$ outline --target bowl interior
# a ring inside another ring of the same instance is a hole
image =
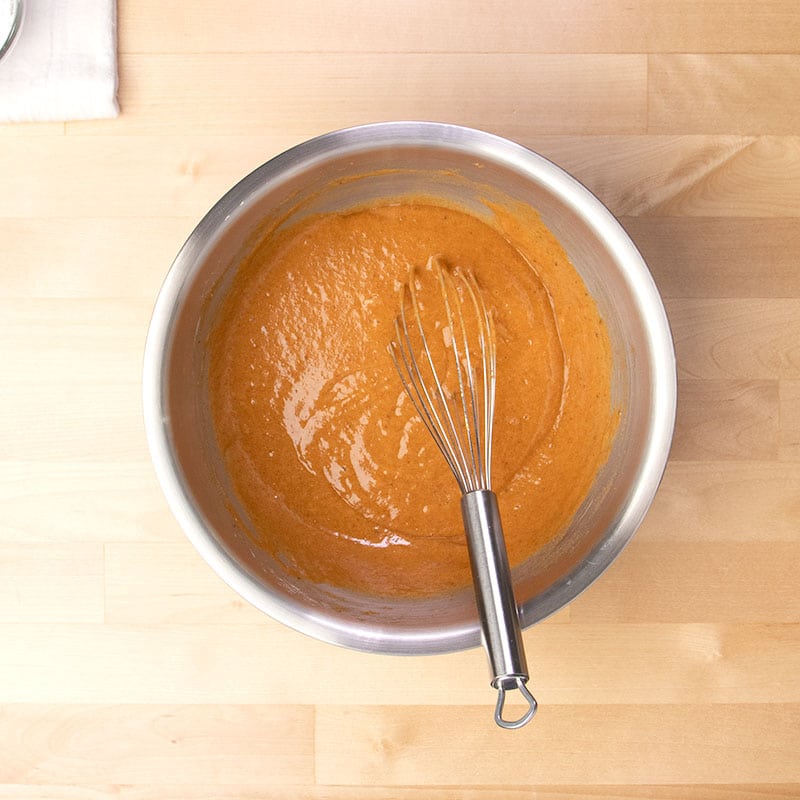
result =
[[[590,493],[563,535],[515,570],[514,579],[523,625],[530,625],[566,604],[605,569],[637,528],[652,498],[665,464],[674,413],[674,360],[663,306],[638,252],[615,220],[591,194],[551,163],[503,139],[445,126],[435,136],[378,127],[360,131],[358,135],[333,134],[289,151],[251,174],[217,204],[196,229],[177,258],[159,298],[147,346],[159,366],[152,390],[158,398],[158,412],[149,424],[152,447],[163,455],[158,473],[184,529],[209,563],[245,598],[275,618],[326,641],[372,651],[404,653],[443,652],[479,644],[480,636],[472,591],[426,600],[385,600],[296,580],[266,553],[252,545],[246,513],[233,493],[216,446],[206,394],[206,337],[237,264],[265,227],[277,220],[289,225],[302,215],[350,208],[373,199],[422,194],[486,214],[485,201],[522,201],[535,208],[561,242],[594,297],[608,328],[613,350],[613,398],[622,415],[608,462],[599,472]]]

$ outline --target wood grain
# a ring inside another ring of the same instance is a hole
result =
[[[800,136],[677,136],[595,136],[577,137],[527,135],[520,138],[522,143],[543,154],[573,174],[599,197],[616,214],[622,216],[695,217],[796,217],[800,201]]]
[[[405,4],[375,3],[368,0],[336,0],[321,5],[313,0],[265,7],[254,0],[234,0],[223,14],[212,0],[193,2],[192,15],[183,15],[178,7],[166,7],[151,0],[121,0],[120,48],[124,53],[195,52],[290,52],[298,49],[315,52],[499,52],[630,53],[653,52],[799,52],[800,26],[792,0],[771,0],[755,12],[748,0],[725,0],[709,8],[690,0],[644,0],[638,3],[634,15],[625,0],[563,0],[556,5],[540,1],[510,0],[470,6],[468,14],[459,0],[447,0],[434,4],[414,0]]]
[[[743,380],[800,379],[800,299],[703,299],[667,301],[666,306],[673,335],[680,378],[718,380],[734,379]]]
[[[619,137],[613,141],[601,140],[586,143],[586,150],[593,148],[598,155],[591,164],[579,163],[577,173],[618,215],[758,217],[794,216],[800,199],[800,137],[713,137],[707,136],[673,137],[651,136],[637,139]],[[570,157],[556,153],[556,160],[571,171],[576,168]]]
[[[371,784],[380,781],[401,785],[425,781],[433,785],[543,783],[574,784],[577,774],[592,775],[592,784],[678,783],[687,780],[699,782],[788,782],[800,779],[800,766],[793,756],[800,744],[800,708],[796,705],[685,705],[677,706],[552,706],[538,717],[536,725],[519,730],[515,743],[520,751],[537,756],[516,760],[512,775],[508,767],[508,737],[503,730],[487,731],[481,727],[487,710],[477,707],[454,707],[443,714],[437,709],[398,707],[319,707],[316,716],[316,756],[317,780],[327,783]]]
[[[782,381],[779,388],[779,404],[780,426],[779,449],[778,458],[782,461],[791,461],[800,462],[800,381],[794,380],[792,381]]]
[[[200,218],[239,178],[299,140],[297,136],[274,130],[262,136],[220,135],[82,136],[11,138],[0,152],[0,169],[7,178],[7,191],[0,195],[0,217],[86,217],[141,218],[143,214]],[[800,137],[682,136],[587,136],[577,137],[532,134],[517,137],[521,142],[555,161],[585,183],[615,214],[623,215],[757,217],[794,217],[800,204]],[[37,170],[29,175],[12,168],[15,163],[37,163]],[[108,174],[125,187],[125,192],[110,192]],[[325,132],[309,125],[303,136]],[[505,133],[501,125],[494,132]]]
[[[59,546],[13,542],[0,545],[0,622],[102,622],[104,614],[104,566],[102,544],[72,543]]]
[[[24,122],[26,123],[4,124],[0,124],[0,138],[18,137],[41,136],[54,137],[64,135],[66,128],[66,123],[62,122],[54,122],[50,123],[40,122]]]
[[[688,622],[724,621],[731,623],[800,623],[800,599],[796,595],[795,571],[800,555],[800,542],[773,542],[767,547],[755,542],[678,542],[660,543],[634,541],[625,551],[598,586],[573,602],[570,618],[576,623],[595,621],[631,622],[652,621]]]
[[[0,461],[0,505],[3,511],[0,521],[0,543],[55,543],[67,546],[84,542],[149,541],[170,541],[183,536],[167,508],[137,431],[140,461],[98,461],[48,460]]]
[[[180,246],[197,223],[198,219],[167,216],[142,216],[136,221],[105,216],[93,217],[29,217],[0,217],[0,240],[6,243],[6,256],[15,269],[4,270],[0,297],[26,301],[33,298],[110,300],[121,295],[127,300],[141,300],[140,313],[149,313],[160,285]],[[120,247],[120,242],[128,242],[129,246]],[[131,235],[132,230],[137,232],[134,240]]]
[[[678,460],[701,461],[731,459],[771,460],[777,458],[780,434],[778,381],[765,380],[689,380],[680,380],[678,406],[671,457]]]
[[[120,463],[147,459],[147,450],[141,420],[141,402],[137,391],[129,386],[103,383],[91,388],[77,380],[58,388],[58,413],[52,413],[56,399],[43,386],[36,390],[20,382],[5,385],[0,405],[0,411],[7,417],[15,420],[15,425],[6,431],[0,443],[0,461],[13,461],[18,454],[24,454],[24,461],[51,461],[55,451],[59,458],[85,466],[99,461]]]
[[[110,542],[105,545],[106,600],[105,621],[112,623],[197,623],[206,624],[213,623],[258,625],[264,622],[264,614],[245,601],[218,578],[187,541],[162,544]]]
[[[4,800],[162,800],[166,797],[184,800],[205,800],[211,796],[215,800],[285,800],[288,791],[294,800],[411,800],[423,796],[432,800],[531,800],[530,786],[506,787],[435,787],[339,786],[271,786],[249,787],[238,784],[213,786],[210,796],[208,785],[192,783],[170,784],[150,782],[144,784],[38,785],[20,784],[0,786],[0,797]],[[554,786],[536,785],[536,800],[755,800],[769,798],[796,800],[796,784],[722,784],[713,785],[627,786]]]
[[[621,222],[642,252],[662,295],[667,298],[800,298],[800,219],[790,217],[773,219],[661,217],[624,217]]]
[[[313,709],[309,707],[242,706],[185,706],[167,705],[95,707],[74,705],[57,707],[7,705],[0,707],[0,734],[4,742],[4,757],[0,765],[0,781],[7,783],[59,783],[66,781],[80,785],[97,781],[124,785],[145,774],[157,776],[166,783],[197,782],[248,785],[306,783],[313,781]]]
[[[128,231],[135,235],[135,221],[144,217],[190,217],[198,221],[223,193],[247,173],[278,153],[297,143],[297,137],[278,131],[255,137],[196,137],[188,130],[177,136],[112,136],[12,137],[0,151],[0,172],[6,176],[6,190],[0,197],[0,216],[12,218],[124,218],[130,220]],[[27,173],[13,168],[16,163],[37,164],[37,170]],[[123,186],[125,191],[116,191],[115,186]],[[120,285],[116,291],[125,293]]]
[[[472,704],[484,708],[489,716],[482,731],[491,731],[490,712],[496,695],[490,686],[485,655],[479,648],[438,657],[392,657],[335,649],[269,621],[245,621],[166,623],[153,614],[150,621],[133,624],[48,623],[0,624],[0,633],[9,638],[0,672],[5,703],[108,704],[132,703],[316,705],[332,702],[339,706],[396,704],[439,708],[444,713],[449,706]],[[751,610],[745,602],[759,594],[755,585],[722,616],[731,622],[668,622],[669,618],[708,618],[735,593],[716,583],[719,599],[703,600],[701,588],[690,585],[689,575],[677,585],[686,592],[686,608],[669,598],[665,580],[656,583],[656,596],[645,604],[654,622],[618,622],[609,619],[642,619],[644,615],[614,599],[621,591],[638,599],[648,594],[644,579],[625,583],[633,570],[621,567],[616,580],[613,571],[575,607],[582,621],[566,624],[545,624],[525,632],[533,686],[543,705],[599,704],[764,703],[800,702],[800,625],[796,622],[746,622],[756,616],[767,617],[771,606],[763,599]],[[758,579],[786,576],[762,563],[758,565]],[[681,567],[673,550],[665,573],[672,577]],[[796,603],[776,616],[785,620],[796,608]],[[705,564],[689,570],[690,576],[702,576]],[[781,598],[790,591],[785,582],[775,590]],[[707,567],[717,579],[721,570]],[[656,566],[647,564],[648,579]],[[700,596],[699,606],[687,607]],[[600,589],[607,581],[614,588]]]
[[[648,58],[648,131],[655,133],[677,133],[796,134],[800,128],[800,55],[684,54],[652,54]]]
[[[59,459],[81,462],[146,460],[147,456],[141,420],[140,382],[144,335],[150,312],[150,302],[36,299],[0,300],[1,320],[0,357],[10,371],[0,401],[0,409],[6,418],[16,420],[0,441],[0,460],[52,461],[55,452]]]
[[[637,541],[718,541],[725,542],[754,541],[765,544],[775,541],[797,541],[800,528],[800,464],[769,461],[672,461],[667,466],[665,475],[653,505],[637,535]],[[788,437],[787,427],[782,423],[782,437]]]
[[[116,387],[125,384],[137,386],[141,379],[141,362],[144,345],[142,332],[148,324],[151,312],[151,301],[81,299],[17,298],[10,300],[0,299],[0,355],[11,376],[10,382],[27,387],[36,386],[44,390],[56,383],[60,388],[75,385],[87,389],[87,376],[100,385],[108,383]]]
[[[370,121],[401,119],[439,119],[479,127],[488,116],[509,135],[537,133],[644,133],[647,122],[647,60],[643,55],[475,53],[268,53],[231,53],[124,55],[120,61],[120,80],[126,91],[126,116],[101,129],[92,123],[68,123],[69,133],[102,133],[150,134],[173,131],[178,123],[189,126],[194,133],[271,134],[277,114],[286,114],[283,132],[303,137],[310,129],[324,131]],[[349,103],[343,109],[338,91],[346,85]],[[561,87],[558,95],[547,91],[552,84]],[[217,103],[206,102],[209,94],[217,98]]]

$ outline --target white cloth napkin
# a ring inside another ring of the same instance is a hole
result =
[[[0,122],[51,121],[110,118],[119,115],[117,99],[116,0],[24,0],[24,9],[22,22],[12,47],[0,61]]]

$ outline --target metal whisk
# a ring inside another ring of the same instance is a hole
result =
[[[419,274],[414,272],[400,290],[400,311],[395,320],[395,338],[388,346],[404,388],[454,475],[462,493],[461,506],[484,645],[488,654],[493,686],[498,692],[494,721],[503,728],[520,728],[536,713],[537,702],[526,687],[528,676],[523,644],[496,495],[491,489],[491,456],[496,377],[496,339],[493,319],[474,275],[465,269],[446,270],[435,257],[426,265],[441,292],[424,292]],[[514,721],[502,717],[507,690],[518,689],[529,705],[524,714]]]

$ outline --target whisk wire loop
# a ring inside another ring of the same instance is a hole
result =
[[[420,417],[442,453],[461,488],[468,484],[468,477],[459,448],[460,445],[450,409],[443,394],[441,382],[422,323],[414,285],[411,281],[401,288],[400,312],[395,321],[396,339],[390,343],[390,351],[405,390]],[[406,312],[407,304],[411,308],[417,333],[422,351],[418,360],[413,343]],[[424,364],[432,380],[426,380],[423,370]]]
[[[483,488],[481,478],[481,449],[478,404],[476,389],[477,377],[474,370],[462,303],[457,295],[451,300],[451,293],[458,292],[453,276],[440,268],[437,273],[442,294],[456,370],[458,388],[461,402],[456,404],[463,417],[464,428],[458,430],[460,450],[468,479],[467,487],[461,491],[472,491]],[[465,286],[469,285],[461,272],[457,273]]]
[[[414,274],[401,288],[400,309],[394,323],[395,335],[389,349],[407,394],[454,475],[462,492],[491,489],[491,444],[496,372],[496,345],[493,319],[485,304],[474,276],[465,269],[445,270],[434,258],[427,264],[438,282],[445,326],[441,330],[446,348],[452,353],[444,368],[452,367],[455,377],[453,389],[447,385],[442,363],[437,366],[426,329]]]
[[[472,403],[476,429],[479,433],[476,437],[478,452],[475,490],[491,490],[491,459],[496,377],[496,338],[493,317],[483,300],[482,294],[473,273],[458,270],[456,274],[462,278],[463,285],[470,298],[477,326],[478,348],[481,358],[481,368],[480,381],[472,372],[470,388],[473,393]],[[464,339],[464,349],[468,354],[470,350],[464,318],[461,313],[461,326]],[[475,385],[478,381],[481,385],[482,403],[475,397]],[[479,427],[479,409],[482,409],[482,433]]]

